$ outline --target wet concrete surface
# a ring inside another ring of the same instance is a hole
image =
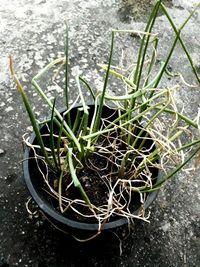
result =
[[[30,85],[30,79],[35,74],[50,60],[63,55],[63,43],[64,21],[68,20],[70,32],[70,62],[72,70],[78,65],[85,76],[98,88],[101,84],[101,77],[95,64],[106,62],[110,40],[110,32],[112,28],[136,29],[143,30],[145,25],[146,18],[150,11],[153,1],[111,0],[107,1],[95,0],[85,1],[53,0],[7,0],[6,2],[1,0],[0,5],[0,107],[0,183],[0,267],[20,266],[41,267],[85,266],[148,267],[200,267],[200,215],[199,170],[193,176],[189,169],[171,181],[160,193],[151,211],[151,223],[136,223],[134,231],[121,243],[113,234],[89,243],[77,243],[73,239],[58,232],[44,219],[28,215],[25,204],[30,196],[21,179],[22,142],[21,136],[29,130],[29,124],[18,94],[9,74],[8,67],[8,55],[12,54],[15,64],[16,72],[22,80],[29,95],[32,99],[39,119],[47,114]],[[183,36],[197,69],[200,70],[200,39],[199,35],[200,11],[198,11],[184,30]],[[180,106],[184,104],[185,112],[193,118],[196,116],[200,98],[199,87],[189,88],[182,83],[175,97]],[[171,41],[173,35],[165,17],[160,13],[155,30],[163,40],[158,55],[158,59],[162,59]],[[192,6],[196,1],[173,1],[165,1],[169,11],[178,26],[187,15]],[[173,71],[181,71],[188,83],[195,84],[195,79],[185,58],[179,46],[176,50],[176,57],[169,63]],[[133,55],[133,50],[138,47],[138,38],[129,36],[119,37],[117,57],[121,55],[121,48],[130,59]],[[50,86],[49,91],[50,96],[55,94],[62,95],[57,87]],[[135,42],[135,48],[130,48]],[[71,88],[73,91],[73,80]]]

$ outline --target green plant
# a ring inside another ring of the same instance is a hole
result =
[[[66,34],[65,58],[57,59],[50,63],[32,79],[32,84],[51,110],[51,118],[46,122],[49,130],[45,136],[40,133],[39,126],[30,103],[22,86],[15,74],[11,57],[10,61],[10,69],[22,98],[38,141],[39,147],[32,145],[36,161],[42,161],[48,172],[43,174],[45,183],[49,189],[49,194],[58,199],[60,210],[63,214],[70,208],[80,215],[84,211],[83,217],[95,218],[100,225],[115,215],[126,217],[130,220],[135,217],[146,220],[143,209],[141,209],[138,215],[133,215],[130,206],[134,194],[139,194],[142,208],[148,193],[160,189],[162,185],[185,166],[200,150],[200,138],[196,137],[188,138],[194,130],[199,128],[198,122],[188,117],[179,111],[173,98],[173,93],[177,86],[169,88],[159,88],[162,77],[170,74],[167,67],[178,41],[188,59],[197,81],[200,82],[199,78],[191,57],[181,37],[182,30],[200,4],[198,4],[181,26],[177,29],[164,4],[159,0],[155,5],[146,26],[144,32],[125,30],[112,30],[111,39],[111,46],[108,65],[100,65],[105,71],[104,85],[101,92],[96,93],[85,79],[79,75],[75,76],[81,104],[76,114],[75,121],[71,117],[71,111],[73,107],[69,105],[68,52],[68,30]],[[122,34],[131,32],[142,35],[137,61],[128,76],[116,67],[112,66],[113,53],[116,34]],[[64,90],[66,107],[64,114],[59,112],[55,107],[56,99],[52,103],[38,84],[38,80],[51,68],[60,63],[64,66],[65,82]],[[175,34],[175,38],[166,58],[160,65],[160,68],[155,75],[156,57],[159,41],[157,34],[151,33],[159,11],[162,11],[170,23]],[[95,174],[106,189],[106,201],[98,205],[91,200],[91,195],[87,194],[86,186],[93,177],[84,177],[84,167],[90,173]],[[125,86],[124,94],[120,96],[111,95],[107,90],[110,74],[123,82]],[[89,112],[90,108],[87,104],[83,94],[83,88],[89,90],[94,101],[93,115],[90,120]],[[70,189],[74,185],[80,193],[80,198],[75,200],[71,198],[63,192]],[[104,105],[114,108],[112,119],[108,118],[101,118]],[[156,180],[152,173],[158,169],[162,172],[162,179]],[[53,175],[53,184],[48,182],[48,174]],[[104,166],[98,163],[98,159],[103,160]],[[163,123],[163,120],[167,120],[170,127]],[[150,146],[145,144],[151,140]],[[102,170],[105,174],[102,180]]]

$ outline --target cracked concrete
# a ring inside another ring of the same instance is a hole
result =
[[[172,181],[160,192],[157,200],[151,211],[151,224],[137,223],[133,232],[127,239],[122,242],[122,255],[120,255],[120,248],[118,240],[111,235],[106,243],[101,240],[86,244],[80,244],[54,230],[47,221],[29,217],[24,207],[29,195],[21,179],[21,166],[22,152],[21,137],[30,127],[18,94],[8,72],[8,55],[13,55],[16,71],[33,101],[33,104],[39,118],[45,117],[48,112],[38,100],[36,95],[30,85],[31,78],[48,62],[57,57],[63,56],[63,44],[64,20],[68,21],[70,32],[70,63],[72,71],[79,65],[82,72],[97,88],[101,86],[101,76],[95,64],[106,62],[110,40],[110,32],[112,28],[136,29],[143,30],[145,25],[146,16],[150,11],[153,1],[111,0],[107,1],[97,0],[73,0],[48,0],[10,0],[4,1],[0,0],[0,100],[0,120],[1,124],[0,151],[0,246],[0,267],[13,266],[41,267],[45,266],[60,267],[64,266],[79,267],[83,266],[152,267],[200,267],[200,217],[199,170],[192,176],[189,170]],[[200,11],[197,11],[183,32],[184,40],[191,53],[194,62],[198,70],[200,69],[200,39],[199,35]],[[199,87],[189,88],[184,84],[180,87],[175,96],[180,107],[184,103],[185,112],[194,118],[200,101]],[[165,1],[171,14],[177,25],[181,24],[196,0],[177,1]],[[155,30],[163,40],[158,55],[158,59],[162,59],[166,52],[173,35],[165,17],[161,14],[158,19]],[[181,71],[188,83],[195,84],[195,79],[185,58],[179,46],[176,50],[177,56],[169,63],[173,71]],[[134,55],[133,51],[138,47],[138,37],[119,36],[115,61],[120,57],[122,47],[128,59]],[[51,85],[48,89],[49,96],[56,94],[63,96],[58,87]],[[72,79],[71,91],[74,84]]]

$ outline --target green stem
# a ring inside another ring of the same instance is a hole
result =
[[[54,137],[54,119],[53,121],[54,115],[54,111],[55,107],[56,99],[54,99],[52,111],[50,123],[50,143],[51,151],[54,163],[55,166],[58,171],[59,169],[58,164],[56,156],[55,148]]]
[[[163,110],[163,112],[170,113],[170,114],[174,114],[178,115],[178,117],[185,121],[185,122],[198,129],[198,124],[197,124],[193,121],[181,113],[180,113],[177,111],[175,111],[167,108]],[[162,107],[156,106],[155,105],[155,109],[162,109]]]
[[[140,132],[135,139],[134,144],[133,142],[133,147],[135,147],[137,143],[138,139],[139,138],[140,138],[142,134],[149,125],[153,123],[153,122],[159,115],[163,113],[163,112],[170,103],[170,100],[168,100],[168,101],[163,107],[163,108],[158,111],[147,123]],[[142,148],[143,144],[144,146],[145,140],[144,138],[139,147],[139,149]],[[146,131],[145,138],[148,134]]]
[[[76,175],[76,171],[74,167],[72,156],[73,156],[72,152],[72,148],[69,148],[68,151],[68,161],[70,173],[75,187],[78,188],[78,189],[87,205],[91,208],[92,208],[92,205],[88,197],[79,180]]]
[[[145,57],[150,35],[144,35],[141,42],[139,51],[138,56],[136,68],[134,78],[134,82],[136,85],[136,91],[139,87],[140,82],[143,66]],[[145,32],[151,33],[151,31],[155,22],[156,17],[161,3],[161,1],[157,1],[153,9],[148,21],[146,25]]]
[[[39,85],[36,81],[43,73],[44,75],[44,70],[41,71],[41,72],[32,79],[32,84],[45,102],[46,102],[51,109],[52,109],[53,105],[51,101],[49,99],[44,93],[42,89],[41,89]],[[78,150],[81,152],[81,148],[79,142],[75,136],[71,129],[66,122],[65,120],[63,124],[68,133],[68,137],[74,142]],[[57,109],[55,107],[55,113],[59,120],[62,121],[63,118]],[[50,63],[45,69],[49,69],[49,68]],[[53,66],[51,63],[51,67]]]
[[[65,76],[65,84],[64,91],[66,107],[67,111],[69,108],[69,57],[68,53],[69,47],[68,30],[68,26],[66,22],[65,40],[65,61],[66,59],[64,72]],[[71,121],[70,112],[68,112],[67,117],[67,122],[71,129]]]
[[[162,4],[161,3],[161,7],[164,13],[168,19],[176,35],[176,37],[171,48],[166,60],[165,61],[162,70],[160,74],[160,76],[155,84],[155,87],[157,87],[163,74],[165,71],[171,57],[177,42],[179,40],[185,53],[187,56],[192,68],[195,75],[198,81],[199,83],[200,81],[200,80],[198,76],[197,72],[195,68],[192,60],[189,53],[188,53],[187,49],[184,44],[181,37],[180,36],[182,30],[193,14],[199,5],[199,3],[197,6],[190,14],[188,17],[181,26],[177,31],[177,29],[166,9],[164,5]]]
[[[89,91],[91,96],[92,96],[92,97],[95,102],[95,95],[92,89],[88,83],[83,77],[79,76],[79,78],[86,86]]]
[[[107,69],[105,78],[104,83],[103,90],[100,98],[100,102],[98,108],[97,115],[94,126],[94,132],[98,130],[100,125],[101,116],[104,102],[104,97],[106,92],[107,86],[109,75],[111,64],[113,52],[114,42],[114,31],[112,31],[111,40],[111,44],[109,60],[108,67]]]
[[[147,78],[145,82],[144,87],[148,86],[149,78],[149,77],[154,65],[156,57],[156,53],[158,44],[158,38],[156,38],[152,41],[155,42],[153,49],[153,51],[151,59],[147,73]]]
[[[151,192],[159,190],[164,183],[177,173],[194,157],[198,152],[200,149],[200,147],[197,148],[197,149],[193,151],[189,157],[182,163],[176,167],[176,169],[171,172],[167,175],[160,181],[155,184],[154,184],[152,189],[145,189],[145,188],[144,186],[142,190],[142,186],[139,190],[142,194],[142,192]]]
[[[59,133],[57,141],[57,153],[58,163],[61,168],[60,153],[61,139],[62,134],[63,130],[63,129],[64,117],[59,128]]]
[[[122,115],[111,123],[110,123],[109,127],[108,127],[103,130],[99,130],[98,132],[92,132],[94,133],[81,137],[85,140],[90,139],[88,138],[93,138],[102,134],[103,134],[116,130],[116,128],[120,128],[126,126],[135,121],[135,122],[137,121],[148,112],[152,110],[161,104],[162,103],[156,103],[155,105],[151,106],[144,111],[140,113],[132,118],[130,120],[126,121],[119,126],[115,124],[120,121],[123,117],[127,116],[127,113],[126,113]],[[114,127],[110,128],[108,128],[112,126],[114,125]]]
[[[17,86],[19,92],[21,96],[27,112],[29,116],[31,124],[35,133],[36,137],[42,153],[45,158],[46,161],[49,166],[52,167],[52,163],[49,158],[43,142],[43,140],[37,122],[35,115],[34,115],[32,107],[22,85],[18,79],[14,71],[13,64],[11,56],[10,58],[9,65],[11,73],[12,76]]]

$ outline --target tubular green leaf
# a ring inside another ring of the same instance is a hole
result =
[[[10,70],[14,80],[17,86],[18,90],[21,95],[24,105],[29,116],[30,121],[34,131],[35,132],[38,143],[40,146],[41,151],[44,156],[46,161],[51,168],[52,166],[52,164],[49,158],[43,142],[43,140],[38,126],[37,121],[34,114],[31,106],[27,96],[23,88],[23,87],[15,74],[12,61],[12,59],[10,56]]]
[[[104,99],[106,91],[109,75],[112,59],[114,43],[114,31],[112,31],[111,44],[109,60],[108,65],[104,82],[103,90],[100,98],[100,102],[98,108],[97,114],[94,127],[94,131],[98,130],[100,123],[101,117],[104,101]]]
[[[66,110],[70,109],[69,108],[69,83],[68,85],[69,81],[69,57],[68,52],[69,48],[68,31],[68,26],[66,22],[65,40],[65,67],[64,71],[65,75],[65,79],[64,94],[65,96]],[[71,127],[71,123],[70,112],[69,112],[66,117],[68,125]]]
[[[77,187],[81,194],[84,200],[89,207],[92,208],[92,205],[86,193],[81,184],[76,175],[76,171],[74,167],[72,156],[72,148],[69,148],[68,151],[68,161],[70,173],[75,187]]]
[[[35,76],[32,80],[32,84],[35,88],[42,98],[48,105],[52,110],[53,105],[51,101],[49,99],[44,93],[43,91],[38,84],[36,80],[37,79],[43,74],[44,74],[44,70],[43,69],[40,73],[40,76],[39,74]],[[63,125],[66,130],[68,133],[68,138],[74,142],[78,150],[81,152],[81,148],[79,142],[72,131],[68,124],[67,124],[65,120]],[[63,118],[62,117],[58,110],[55,107],[55,113],[59,120],[62,121]],[[45,67],[46,71],[50,68],[47,68],[48,66]],[[51,68],[53,66],[52,62],[51,64]]]
[[[54,99],[52,111],[51,115],[50,126],[50,143],[51,151],[55,167],[59,170],[58,164],[56,156],[55,148],[54,137],[54,111],[56,100],[57,99]]]

